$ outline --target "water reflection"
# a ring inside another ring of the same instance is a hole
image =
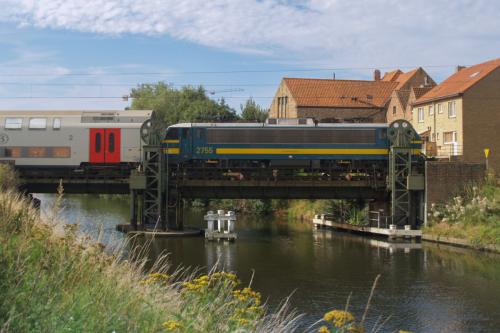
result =
[[[333,308],[343,308],[348,295],[352,293],[351,308],[357,316],[361,317],[373,280],[378,273],[382,275],[375,293],[368,321],[371,325],[381,316],[392,316],[382,331],[387,332],[404,329],[416,332],[496,332],[500,326],[500,304],[500,256],[433,244],[403,243],[396,244],[328,230],[313,230],[308,222],[291,222],[281,219],[246,216],[239,216],[236,225],[239,239],[235,242],[207,242],[202,238],[184,238],[156,239],[151,245],[148,255],[152,260],[162,254],[169,252],[174,267],[180,264],[190,267],[200,267],[206,271],[217,263],[226,269],[237,272],[244,284],[250,281],[254,272],[253,287],[261,292],[271,306],[275,306],[284,298],[293,293],[292,305],[306,314],[303,321],[304,328],[322,317],[323,313]],[[78,219],[83,226],[90,229],[100,226],[114,235],[114,225],[128,222],[128,203],[100,198],[68,196],[65,200],[67,219]],[[202,211],[186,212],[188,224],[202,227]],[[50,205],[50,197],[45,197],[44,204]]]

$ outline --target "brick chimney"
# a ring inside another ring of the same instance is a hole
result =
[[[374,72],[374,81],[380,81],[381,79],[381,73],[379,69],[375,69]]]
[[[456,68],[456,72],[462,71],[461,70],[466,68],[466,66],[458,65]]]

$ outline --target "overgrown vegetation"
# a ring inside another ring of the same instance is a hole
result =
[[[287,213],[288,218],[290,219],[311,220],[315,214],[322,214],[322,213],[330,215],[335,221],[357,225],[363,225],[367,223],[368,206],[363,202],[359,202],[355,200],[289,200],[291,201],[285,202],[284,209]]]
[[[21,195],[13,189],[7,189],[3,182],[4,189],[0,195],[0,332],[7,332],[172,332],[231,332],[239,330],[247,332],[292,331],[296,325],[297,317],[286,313],[284,309],[269,315],[260,300],[260,294],[242,285],[232,273],[213,271],[198,277],[180,269],[168,276],[165,257],[159,259],[147,274],[144,270],[144,262],[140,260],[140,253],[128,259],[123,259],[121,253],[106,253],[104,246],[78,234],[77,225],[65,225],[57,220],[57,212],[47,221],[42,221],[37,210]],[[9,178],[14,176],[6,169],[1,169]]]
[[[429,218],[430,220],[429,226],[424,229],[424,232],[432,235],[450,237],[462,239],[479,248],[489,245],[493,245],[500,246],[500,187],[497,180],[490,178],[483,184],[479,186],[467,186],[461,194],[456,196],[446,204],[432,206]]]
[[[159,82],[155,84],[143,84],[131,91],[131,96],[133,100],[131,107],[133,109],[152,109],[159,113],[167,124],[173,124],[183,122],[218,122],[243,121],[262,122],[267,118],[267,111],[261,107],[251,98],[243,105],[241,105],[241,114],[239,114],[227,104],[223,98],[216,101],[210,98],[205,89],[201,86],[195,87],[191,86],[187,86],[177,89],[163,82]]]
[[[9,167],[0,165],[0,293],[0,332],[240,332],[298,332],[300,316],[288,310],[286,301],[272,314],[262,302],[260,293],[247,286],[243,286],[235,274],[214,269],[203,276],[180,268],[172,272],[167,265],[166,256],[162,256],[146,271],[146,263],[142,258],[147,248],[136,248],[126,256],[119,250],[109,254],[105,246],[80,233],[77,225],[63,223],[57,219],[61,203],[61,195],[55,202],[52,213],[43,221],[39,212],[26,197],[17,192],[13,185],[17,185],[15,175]],[[375,280],[363,315],[358,322],[349,310],[349,298],[344,309],[328,311],[322,318],[307,329],[312,329],[322,325],[317,332],[365,332],[365,320],[379,276]],[[381,318],[372,327],[371,332],[378,332],[390,317]]]

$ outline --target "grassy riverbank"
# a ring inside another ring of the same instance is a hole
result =
[[[67,225],[57,220],[57,206],[52,217],[44,221],[39,216],[39,212],[21,195],[2,183],[0,198],[0,332],[7,332],[168,332],[230,332],[241,330],[247,332],[292,331],[296,324],[294,317],[288,316],[283,312],[268,314],[261,303],[260,294],[241,284],[232,273],[214,272],[201,276],[194,276],[180,270],[168,276],[165,260],[159,260],[151,271],[144,272],[144,261],[124,259],[121,253],[107,254],[104,247],[79,234],[76,225]],[[5,170],[1,169],[0,174],[4,176]]]
[[[468,186],[461,194],[454,197],[451,201],[444,205],[439,205],[431,207],[429,226],[422,231],[427,234],[442,237],[449,237],[467,241],[470,244],[475,247],[480,248],[491,245],[500,246],[500,188],[498,180],[490,179],[480,186]]]

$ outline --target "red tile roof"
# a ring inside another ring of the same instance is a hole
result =
[[[416,99],[418,99],[422,96],[428,92],[433,88],[431,87],[413,87],[414,94]]]
[[[417,73],[418,69],[418,68],[408,72],[402,73],[397,77],[396,82],[398,82],[399,83],[396,89],[400,89],[401,88]]]
[[[489,61],[460,70],[432,89],[417,100],[415,104],[421,104],[430,101],[455,96],[463,93],[494,70],[500,67],[500,58]]]
[[[397,82],[398,77],[403,73],[401,70],[398,69],[393,71],[385,73],[382,79],[382,81],[395,82]]]
[[[290,91],[298,106],[317,107],[335,107],[358,108],[383,108],[390,98],[392,92],[398,84],[397,82],[375,81],[349,80],[308,79],[298,78],[284,78],[284,82]]]

